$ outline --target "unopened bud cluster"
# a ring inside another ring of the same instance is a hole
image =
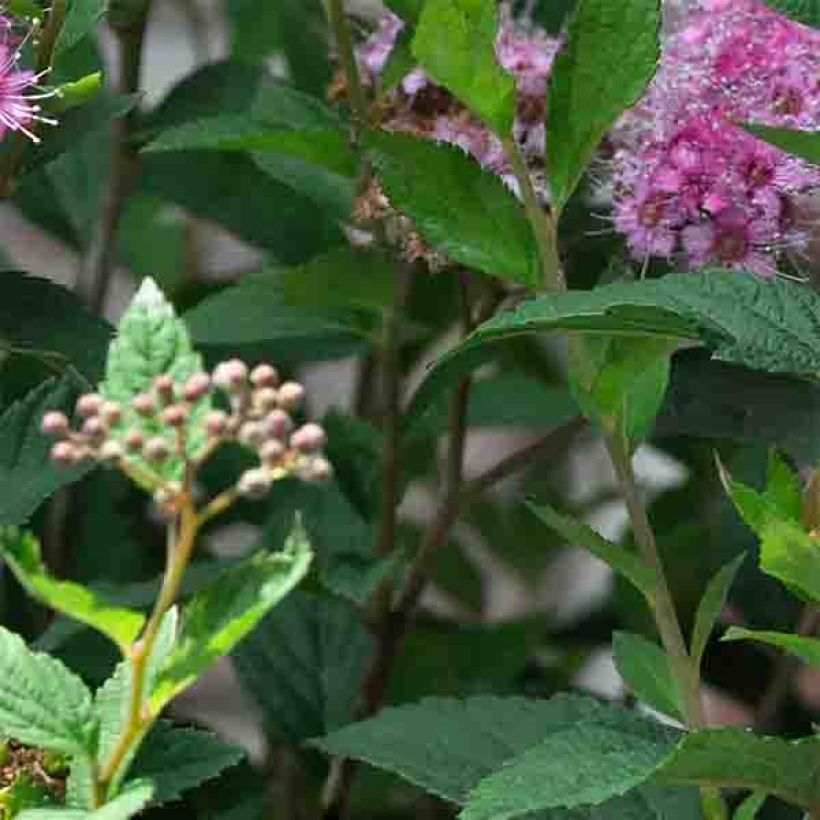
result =
[[[181,487],[160,477],[161,467],[174,457],[194,469],[224,442],[235,441],[258,454],[259,466],[242,473],[235,487],[240,495],[257,498],[265,493],[273,482],[290,474],[307,481],[327,480],[332,469],[322,453],[327,438],[323,429],[313,422],[296,428],[291,414],[301,406],[305,392],[302,385],[293,381],[280,382],[276,369],[263,363],[250,370],[244,362],[234,359],[219,363],[212,373],[197,372],[180,382],[167,373],[157,376],[148,390],[133,397],[127,408],[96,393],[83,394],[75,404],[80,427],[73,428],[64,412],[48,412],[42,420],[42,432],[57,439],[50,453],[54,463],[69,466],[89,461],[104,462],[122,468],[127,474],[139,470],[144,476],[146,464],[159,502],[166,504]],[[201,402],[218,391],[226,397],[229,410],[210,409],[203,415]],[[193,456],[189,443],[194,441],[204,442]]]

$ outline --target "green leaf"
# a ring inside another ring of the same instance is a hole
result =
[[[44,747],[72,755],[89,755],[93,749],[94,722],[91,710],[91,695],[81,680],[56,659],[44,654],[32,652],[19,637],[0,626],[0,733],[29,745]]]
[[[755,820],[768,797],[763,793],[753,793],[743,800],[743,802],[738,806],[733,815],[733,820]]]
[[[409,411],[413,423],[418,423],[438,392],[488,360],[495,345],[518,336],[561,330],[624,335],[636,337],[658,337],[697,340],[711,348],[718,358],[762,370],[810,375],[820,372],[820,329],[815,321],[820,312],[820,297],[809,288],[793,282],[764,282],[757,277],[726,271],[711,270],[698,273],[672,274],[659,279],[609,285],[531,300],[482,324],[470,337],[439,360],[420,387]]]
[[[593,718],[584,718],[551,734],[541,742],[505,764],[499,771],[487,777],[470,793],[466,806],[459,816],[463,820],[502,820],[552,808],[567,808],[600,803],[623,794],[642,784],[673,748],[676,735],[674,731],[625,710],[610,707]]]
[[[40,430],[44,413],[54,410],[70,412],[77,393],[74,379],[67,376],[58,381],[48,379],[6,410],[0,417],[0,525],[23,524],[40,505],[58,489],[77,480],[87,471],[88,467],[63,468],[53,465],[50,459],[51,442]]]
[[[378,177],[393,206],[412,219],[425,239],[454,260],[487,273],[527,285],[535,285],[538,280],[537,252],[531,230],[520,203],[499,178],[483,169],[458,148],[400,134],[374,133],[367,136],[366,145]]]
[[[814,736],[795,741],[775,737],[761,736],[741,729],[717,729],[697,732],[686,736],[657,773],[656,780],[662,784],[675,785],[705,785],[713,787],[745,788],[773,795],[810,811],[816,811],[820,803],[820,786],[815,775],[820,765],[820,739]]]
[[[186,326],[151,278],[146,278],[118,323],[116,337],[109,347],[105,379],[99,389],[106,398],[118,403],[122,411],[122,420],[111,431],[112,437],[120,440],[125,448],[125,437],[131,429],[139,429],[147,437],[162,437],[167,439],[171,456],[159,467],[135,455],[131,457],[147,474],[180,481],[185,468],[183,458],[176,452],[177,444],[174,434],[159,418],[142,416],[132,408],[132,400],[138,394],[150,392],[157,376],[168,373],[177,384],[203,369],[202,357],[194,350]],[[189,458],[196,459],[208,439],[203,420],[212,407],[209,395],[198,401],[190,410],[186,450]]]
[[[801,482],[799,477],[785,461],[780,457],[776,451],[771,451],[769,456],[764,496],[774,509],[783,517],[801,523],[803,516],[803,491]]]
[[[96,381],[102,371],[111,330],[107,323],[88,312],[72,292],[49,281],[14,271],[3,271],[3,298],[0,302],[0,351],[7,349],[41,354],[53,360],[55,367],[62,371],[65,362],[72,364],[89,382]]]
[[[501,136],[509,136],[513,125],[515,101],[515,80],[500,67],[495,54],[495,41],[498,30],[497,8],[494,0],[427,0],[419,16],[412,48],[413,54],[431,77],[454,94]]]
[[[18,815],[18,820],[128,820],[138,814],[147,806],[153,795],[153,784],[140,781],[135,781],[126,785],[121,793],[98,809],[91,811],[72,809],[37,809],[26,811]]]
[[[820,132],[795,130],[759,125],[748,124],[744,126],[749,132],[771,144],[789,153],[802,158],[813,164],[820,164]]]
[[[618,672],[636,696],[661,713],[680,719],[681,709],[676,683],[671,672],[667,655],[660,647],[640,636],[626,632],[615,632],[613,638],[613,651]]]
[[[694,667],[699,669],[711,633],[723,608],[736,575],[746,557],[744,552],[723,566],[710,581],[698,606],[692,633],[690,653]]]
[[[415,24],[421,14],[424,4],[424,0],[386,0],[386,6],[397,15],[403,19],[406,23]]]
[[[555,207],[560,211],[569,199],[598,144],[620,114],[638,100],[655,71],[659,56],[658,30],[660,23],[659,0],[579,0],[569,27],[568,42],[558,55],[550,77],[547,122],[547,168]]]
[[[339,599],[325,598],[297,591],[292,594],[264,618],[256,629],[234,652],[233,658],[241,679],[260,706],[268,736],[293,744],[329,732],[353,720],[355,707],[372,648],[370,636],[363,627],[358,613],[350,604]]]
[[[820,27],[820,3],[816,0],[764,0],[768,6],[782,13],[803,24],[817,28]]]
[[[625,436],[627,440],[639,440],[650,433],[664,397],[669,378],[671,352],[678,342],[665,339],[634,339],[603,336],[586,339],[583,367],[571,368],[570,383],[574,397],[588,418],[596,422],[605,430]]]
[[[58,59],[61,53],[69,50],[81,40],[92,33],[108,8],[108,0],[73,0],[69,4],[63,25],[60,30],[55,49],[55,53]]]
[[[176,727],[164,720],[155,726],[142,743],[132,766],[131,776],[151,783],[154,788],[152,803],[163,804],[179,799],[183,793],[219,775],[222,771],[239,763],[246,754],[241,747],[223,742],[213,733],[191,728]]]
[[[428,698],[416,704],[384,709],[374,718],[348,726],[313,743],[329,754],[355,758],[394,773],[430,792],[460,804],[478,784],[509,761],[548,738],[558,738],[578,724],[586,726],[615,721],[624,711],[584,697],[560,695],[549,700],[533,700],[515,697],[504,698],[481,696],[459,700],[447,698]]]
[[[210,586],[195,595],[183,611],[182,624],[177,644],[163,665],[151,694],[150,703],[153,711],[158,712],[166,703],[196,680],[203,671],[219,658],[227,654],[254,629],[261,619],[303,579],[310,565],[312,554],[304,528],[297,521],[281,552],[269,554],[258,553],[238,567],[225,573]]]
[[[560,534],[571,545],[582,546],[628,580],[650,602],[654,600],[655,580],[652,572],[635,553],[613,543],[596,532],[589,526],[573,518],[562,515],[549,506],[531,503],[527,506],[544,524]]]
[[[125,654],[138,635],[145,621],[145,617],[137,611],[107,605],[91,590],[79,584],[68,581],[61,581],[51,576],[42,561],[39,541],[33,534],[9,527],[0,527],[0,554],[10,566],[18,580],[30,594],[48,606],[96,629],[109,637]]]
[[[795,655],[807,663],[814,666],[820,666],[820,639],[785,633],[770,631],[759,631],[733,626],[727,631],[722,640],[729,641],[752,640],[782,649]]]

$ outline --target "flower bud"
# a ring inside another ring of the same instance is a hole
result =
[[[101,419],[96,416],[86,419],[81,428],[81,432],[93,443],[99,443],[105,437],[106,433],[105,427]]]
[[[109,439],[102,444],[99,454],[101,460],[107,462],[111,462],[119,460],[123,454],[123,449],[119,442],[112,439]]]
[[[257,390],[254,395],[253,404],[262,412],[267,412],[276,408],[278,403],[278,394],[275,388],[269,387],[264,387]]]
[[[116,402],[108,401],[103,404],[100,414],[107,425],[112,426],[116,425],[122,419],[122,411],[121,406]]]
[[[275,409],[264,418],[262,423],[267,437],[284,440],[293,428],[293,423],[289,415],[284,411],[280,409]]]
[[[161,417],[163,423],[175,428],[183,426],[187,420],[189,415],[188,411],[184,406],[178,405],[171,405],[163,410]]]
[[[138,452],[142,450],[145,440],[144,435],[137,429],[129,429],[124,438],[126,449],[132,452]]]
[[[305,472],[305,480],[313,482],[323,482],[329,479],[332,475],[332,466],[324,457],[316,457],[311,459]]]
[[[216,367],[213,373],[213,383],[218,387],[228,393],[234,393],[240,391],[245,388],[248,375],[247,365],[239,359],[232,359],[221,363]]]
[[[67,417],[64,413],[57,411],[52,411],[45,414],[42,420],[41,427],[42,432],[46,435],[54,437],[63,437],[69,432],[69,421]]]
[[[132,408],[140,415],[144,417],[152,415],[156,410],[156,403],[154,397],[149,394],[142,393],[134,397],[132,401]]]
[[[187,379],[183,388],[183,396],[184,400],[190,403],[194,403],[198,401],[206,395],[210,389],[211,381],[210,376],[204,372],[197,372]]]
[[[79,397],[76,406],[77,413],[84,418],[88,418],[97,415],[103,407],[104,400],[99,394],[93,393],[89,393]]]
[[[280,440],[274,439],[269,439],[262,444],[259,453],[260,457],[263,463],[267,466],[272,466],[278,463],[284,455],[286,451],[284,445]]]
[[[156,393],[159,399],[162,404],[170,404],[174,399],[174,382],[172,378],[169,374],[161,374],[155,378],[153,386]]]
[[[59,466],[70,466],[76,462],[78,453],[74,445],[66,441],[61,441],[54,444],[51,449],[50,454],[52,462]]]
[[[293,412],[299,408],[304,398],[305,392],[304,388],[300,383],[289,381],[282,384],[278,392],[278,401],[281,408],[289,412]]]
[[[251,371],[250,378],[251,383],[257,388],[275,388],[279,382],[279,378],[277,370],[269,364],[259,364]]]
[[[261,422],[249,421],[242,424],[238,432],[238,438],[240,442],[248,446],[257,447],[262,444],[266,437],[265,428]]]
[[[266,470],[258,468],[245,471],[240,478],[237,485],[238,492],[244,496],[252,498],[258,498],[264,495],[268,490],[272,481]]]
[[[170,452],[170,448],[168,442],[162,437],[156,436],[147,441],[143,449],[143,453],[146,459],[153,462],[161,462],[169,456]]]
[[[301,427],[291,436],[290,443],[293,448],[307,454],[316,452],[325,446],[327,439],[325,432],[318,424],[312,423],[308,423]]]
[[[204,422],[205,428],[209,435],[216,438],[221,437],[225,432],[228,419],[227,414],[219,410],[215,410],[208,413]]]

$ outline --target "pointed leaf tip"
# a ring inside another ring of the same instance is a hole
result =
[[[131,307],[142,307],[153,313],[170,316],[174,316],[174,309],[152,277],[145,277],[142,281],[131,303]]]

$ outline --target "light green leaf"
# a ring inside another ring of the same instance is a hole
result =
[[[793,282],[763,282],[760,278],[731,271],[710,270],[705,272],[668,275],[660,279],[601,286],[589,291],[575,291],[532,300],[483,324],[470,337],[440,360],[428,374],[414,398],[409,414],[413,424],[418,422],[438,392],[488,360],[499,343],[517,336],[562,330],[640,337],[659,337],[698,340],[713,350],[718,358],[762,370],[810,375],[820,372],[820,327],[815,319],[820,313],[820,297],[807,287]]]
[[[167,439],[171,455],[159,468],[136,455],[131,457],[146,473],[158,475],[162,478],[180,480],[184,470],[184,461],[177,453],[175,434],[156,417],[139,415],[132,407],[132,400],[137,394],[150,392],[155,378],[162,374],[169,374],[177,384],[204,368],[201,356],[194,350],[186,326],[151,278],[146,278],[119,322],[116,337],[110,346],[107,360],[105,381],[100,385],[100,392],[107,398],[120,404],[123,419],[111,430],[113,437],[123,440],[129,430],[140,429],[146,437],[163,437]],[[196,458],[205,444],[207,436],[204,426],[204,418],[211,409],[211,396],[205,396],[190,408],[186,448],[189,458]]]
[[[68,581],[61,581],[51,576],[42,561],[39,541],[32,533],[9,527],[0,527],[0,554],[10,566],[18,580],[30,594],[48,606],[96,629],[109,637],[125,653],[138,635],[145,621],[144,615],[136,611],[107,605],[91,590],[79,584]]]
[[[803,491],[800,478],[774,449],[770,452],[767,469],[766,484],[764,495],[767,500],[777,511],[783,517],[801,523],[803,516]]]
[[[596,532],[589,526],[573,518],[562,515],[549,506],[529,503],[528,507],[543,523],[558,533],[571,545],[582,546],[628,580],[651,603],[654,599],[655,580],[652,572],[635,553],[613,543]]]
[[[424,5],[424,0],[386,0],[386,6],[397,15],[408,23],[415,23],[418,19]]]
[[[661,339],[634,339],[602,336],[586,339],[584,366],[570,369],[570,383],[573,394],[587,417],[601,426],[604,430],[624,436],[628,440],[639,440],[650,433],[664,397],[669,378],[671,353],[677,344],[677,340]]]
[[[547,168],[555,207],[560,211],[567,202],[599,142],[621,113],[639,99],[656,68],[659,56],[658,30],[660,23],[660,5],[658,0],[579,0],[569,27],[568,41],[558,55],[550,77],[547,122]]]
[[[495,41],[498,29],[497,8],[494,0],[427,0],[419,17],[412,46],[413,54],[431,77],[447,88],[488,124],[497,133],[506,137],[512,130],[515,101],[515,84],[513,78],[500,67],[495,54]]]
[[[0,417],[0,525],[15,525],[25,523],[36,509],[58,489],[79,479],[89,470],[88,466],[69,468],[58,467],[51,462],[50,451],[53,442],[40,431],[44,414],[49,411],[58,410],[71,413],[73,403],[78,392],[75,379],[68,375],[59,380],[47,380],[31,391],[22,399],[9,407]]]
[[[108,7],[108,0],[71,0],[55,47],[55,53],[58,58],[61,53],[69,50],[87,36],[91,34],[104,15]]]
[[[820,26],[820,3],[816,0],[763,0],[767,5],[799,22],[816,28]]]
[[[677,686],[670,669],[668,657],[660,647],[640,636],[626,632],[615,632],[613,638],[613,651],[618,672],[636,696],[661,713],[680,719],[681,715],[680,700],[677,691]]]
[[[499,178],[483,169],[458,148],[415,138],[404,134],[374,133],[367,137],[366,144],[378,177],[392,205],[411,219],[427,241],[454,260],[489,274],[533,286],[538,280],[537,252],[531,230],[520,203]]]
[[[162,721],[155,726],[144,740],[134,760],[130,776],[152,783],[154,790],[151,803],[162,804],[177,800],[184,792],[218,776],[223,770],[235,765],[243,759],[245,752],[241,747],[223,742],[213,733],[191,728],[176,727],[169,723]]]
[[[209,587],[195,595],[184,609],[178,643],[161,668],[150,698],[151,710],[158,713],[165,704],[191,684],[212,663],[232,650],[284,596],[300,582],[307,572],[312,558],[312,553],[303,526],[297,521],[281,552],[269,554],[259,552],[239,567],[228,571]]]
[[[358,613],[349,603],[336,598],[323,598],[296,590],[266,616],[248,638],[237,647],[233,657],[241,679],[260,706],[268,735],[295,744],[330,731],[352,721],[367,663],[372,651],[371,641]]]
[[[705,785],[713,787],[743,788],[773,795],[814,813],[820,806],[820,788],[816,776],[820,763],[820,738],[814,736],[795,741],[775,737],[761,736],[741,729],[703,730],[686,736],[657,772],[656,779],[659,783],[670,785]]]
[[[736,575],[746,556],[745,552],[724,565],[714,576],[710,581],[698,606],[692,633],[690,654],[695,668],[699,668],[711,633],[727,599],[728,594]]]
[[[567,808],[600,803],[623,794],[642,784],[673,748],[676,736],[674,731],[625,710],[609,707],[593,718],[584,718],[548,736],[544,740],[513,759],[507,761],[501,769],[485,778],[471,791],[464,809],[459,816],[463,820],[502,820],[552,808]]]
[[[153,784],[142,781],[136,781],[127,784],[121,793],[98,809],[91,811],[72,809],[37,809],[26,811],[18,815],[18,820],[128,820],[136,815],[144,809],[152,798],[153,790]]]
[[[73,755],[87,756],[93,749],[95,723],[91,712],[91,695],[81,680],[56,659],[44,654],[32,652],[19,637],[0,626],[0,734],[30,745],[43,747]]]
[[[733,815],[733,820],[753,820],[757,817],[759,812],[768,797],[764,793],[753,793],[743,800],[743,802],[738,806]]]
[[[820,666],[820,639],[797,635],[772,631],[759,631],[733,626],[727,632],[721,640],[730,641],[751,640],[780,648],[797,656],[807,663],[814,666]]]

